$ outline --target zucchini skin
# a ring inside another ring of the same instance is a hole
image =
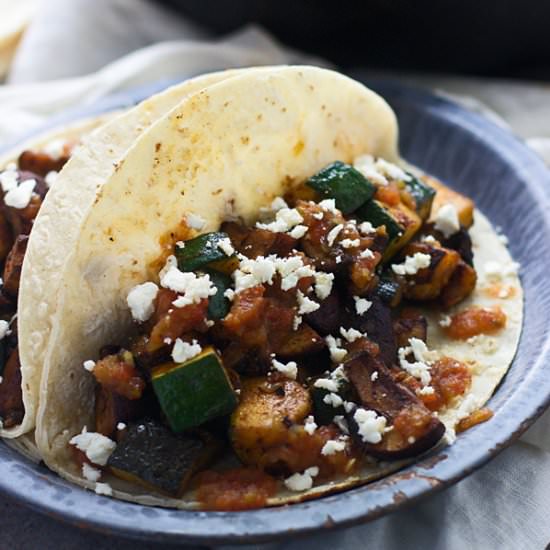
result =
[[[228,235],[223,232],[209,232],[186,241],[183,248],[177,246],[175,252],[178,263],[178,268],[182,271],[194,271],[204,267],[215,262],[221,262],[230,258],[218,245],[223,239],[227,239]]]
[[[224,318],[230,310],[231,302],[224,296],[225,290],[232,288],[232,279],[227,275],[211,269],[207,269],[203,271],[209,275],[210,279],[217,290],[216,294],[209,297],[208,308],[208,315],[209,319],[216,321]]]
[[[434,198],[436,194],[436,190],[430,186],[413,176],[412,174],[408,173],[411,179],[405,182],[405,188],[415,201],[417,213],[422,220],[426,220],[430,214]]]
[[[367,201],[373,197],[376,189],[374,185],[370,182],[357,170],[353,166],[337,161],[329,165],[307,180],[307,185],[312,188],[324,198],[331,198],[335,199],[336,206],[342,213],[347,214],[354,211]]]

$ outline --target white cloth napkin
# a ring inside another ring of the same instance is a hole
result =
[[[142,0],[51,0],[45,2],[22,42],[9,76],[9,86],[0,86],[0,144],[14,139],[43,123],[49,117],[69,108],[90,104],[109,94],[160,80],[185,77],[222,68],[252,65],[287,63],[317,63],[313,59],[282,48],[261,30],[250,28],[220,41],[209,41],[205,31],[157,5]],[[482,469],[448,490],[366,525],[289,542],[270,544],[265,547],[306,550],[322,548],[403,550],[408,548],[438,550],[544,549],[550,540],[550,413],[546,413],[522,439]],[[407,81],[430,86],[459,97],[469,107],[487,114],[502,124],[508,124],[550,160],[550,94],[540,86],[497,85],[463,79],[427,79],[412,77]]]

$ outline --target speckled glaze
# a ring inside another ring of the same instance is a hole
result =
[[[369,521],[460,480],[514,441],[543,411],[550,401],[549,331],[550,299],[547,262],[550,257],[550,223],[549,208],[550,174],[540,159],[511,134],[448,101],[430,94],[386,83],[368,83],[385,97],[396,111],[400,125],[402,154],[408,160],[474,199],[478,207],[509,237],[511,254],[521,263],[521,277],[525,292],[525,323],[517,355],[507,375],[489,404],[496,416],[462,435],[453,446],[428,455],[416,464],[384,479],[359,488],[306,503],[284,507],[237,513],[189,512],[145,507],[104,498],[71,485],[43,467],[30,463],[0,442],[0,489],[37,510],[84,528],[155,541],[208,544],[257,542]],[[114,97],[98,106],[67,114],[56,123],[130,104],[152,93],[162,86],[155,86],[126,95]]]

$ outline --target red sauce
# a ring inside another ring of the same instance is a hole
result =
[[[260,470],[251,468],[237,468],[223,472],[205,471],[198,475],[196,479],[198,484],[197,498],[203,510],[233,511],[259,508],[265,506],[268,499],[275,494],[278,488],[278,481]]]
[[[377,188],[375,195],[375,199],[380,201],[390,206],[394,206],[398,205],[401,201],[401,195],[398,187],[395,182],[391,182],[386,185],[382,185]]]
[[[412,405],[401,410],[394,419],[393,428],[406,439],[411,437],[415,438],[419,438],[426,434],[427,429],[429,425],[433,420],[432,414],[425,408],[420,405]]]
[[[456,428],[456,432],[459,433],[464,431],[478,424],[486,421],[493,417],[493,413],[490,409],[486,408],[482,408],[477,410],[473,412],[467,417],[461,420],[458,424]]]
[[[145,382],[141,377],[138,371],[135,367],[132,361],[127,361],[119,354],[114,355],[109,355],[97,362],[94,368],[93,373],[97,381],[105,388],[110,389],[116,393],[131,400],[139,399],[141,396],[145,387]]]
[[[497,332],[506,326],[506,315],[498,305],[492,308],[481,308],[477,306],[472,306],[452,316],[450,325],[444,329],[448,336],[454,339],[461,340],[465,340],[471,337],[481,334],[492,334]]]

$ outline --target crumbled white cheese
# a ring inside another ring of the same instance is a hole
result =
[[[342,258],[339,254],[339,256],[336,256],[335,261],[336,264],[340,264],[342,260]]]
[[[308,227],[304,225],[297,225],[288,233],[292,238],[299,239],[303,237],[307,232],[308,231]]]
[[[324,210],[328,211],[334,214],[338,214],[340,212],[339,211],[336,207],[335,203],[335,199],[325,199],[319,202],[319,206]]]
[[[273,278],[276,273],[276,267],[275,256],[269,256],[267,257],[259,256],[254,259],[243,258],[240,262],[239,268],[233,272],[233,277],[235,284],[235,293],[257,285],[267,283],[272,284]]]
[[[27,207],[31,200],[34,189],[37,183],[35,179],[29,179],[20,183],[17,187],[10,190],[4,195],[4,201],[7,206],[19,209],[23,209]]]
[[[168,337],[165,337],[163,340],[164,343],[168,345],[170,345],[172,342],[172,338]]]
[[[349,414],[353,409],[357,407],[356,403],[345,401],[343,405],[344,406],[344,410]]]
[[[0,376],[0,383],[1,385],[3,381],[3,377],[1,376]]]
[[[313,435],[313,434],[317,428],[318,427],[312,415],[309,415],[309,416],[305,418],[304,425],[304,429],[309,435]]]
[[[439,321],[439,324],[440,326],[445,328],[450,326],[452,322],[452,318],[448,315],[443,315]]]
[[[206,224],[205,220],[199,216],[191,213],[187,214],[186,218],[187,224],[190,228],[195,229],[199,231],[204,228]]]
[[[427,235],[422,238],[422,242],[424,242],[430,244],[435,243],[436,241],[436,239],[431,235]]]
[[[333,423],[340,429],[342,433],[347,434],[349,434],[349,426],[347,421],[344,416],[340,415],[336,415],[333,419]]]
[[[293,320],[293,330],[296,331],[297,331],[303,320],[302,316],[296,314]]]
[[[341,240],[339,244],[344,248],[351,248],[358,247],[360,244],[360,240],[359,238],[355,239],[351,239],[347,238],[342,240]]]
[[[158,286],[152,282],[146,282],[132,288],[127,297],[127,303],[134,320],[141,322],[147,321],[151,316],[154,310],[154,302],[158,292]]]
[[[231,301],[233,301],[235,295],[235,291],[233,289],[229,288],[227,288],[224,292],[224,297]]]
[[[56,171],[51,171],[46,174],[44,180],[48,188],[50,188],[54,185],[57,180],[59,173]]]
[[[382,440],[382,436],[386,427],[387,422],[385,416],[378,416],[376,412],[372,410],[367,410],[363,408],[358,408],[354,413],[353,418],[357,425],[358,430],[358,434],[365,443],[377,444]]]
[[[339,384],[337,380],[326,378],[318,378],[314,383],[314,387],[328,390],[330,392],[337,392],[339,389]]]
[[[169,271],[171,267],[177,267],[177,259],[175,255],[169,255],[166,260],[165,264],[161,270],[159,272],[159,280],[163,278],[168,271]]]
[[[372,305],[372,302],[360,297],[356,296],[353,297],[353,298],[355,302],[355,308],[358,315],[362,315],[368,311]]]
[[[314,276],[315,278],[315,292],[317,296],[321,301],[325,299],[331,294],[334,278],[334,274],[330,273],[322,272],[316,272]]]
[[[456,412],[456,420],[457,422],[469,416],[476,410],[480,407],[477,399],[474,394],[469,394],[463,399],[458,408]]]
[[[442,233],[446,239],[460,230],[460,224],[457,210],[454,204],[448,203],[440,207],[436,214],[434,228]]]
[[[272,223],[256,223],[256,227],[273,232],[284,233],[289,231],[303,222],[303,218],[299,212],[294,208],[283,207],[276,212],[275,219]]]
[[[323,402],[328,405],[330,405],[335,408],[339,407],[343,404],[343,400],[338,394],[330,392],[332,393],[326,394],[323,398]]]
[[[127,425],[123,422],[118,422],[117,425],[117,430],[121,431],[125,429],[126,429]]]
[[[10,331],[9,330],[9,322],[4,320],[0,320],[0,340],[4,339],[6,335],[8,335]]]
[[[108,459],[116,447],[116,443],[107,437],[99,433],[93,432],[88,432],[86,427],[84,427],[81,433],[75,436],[70,440],[70,444],[76,446],[80,451],[84,452],[89,460],[93,463],[102,466],[106,465]]]
[[[304,491],[310,489],[313,485],[313,478],[319,474],[319,467],[311,467],[307,469],[301,474],[296,473],[284,480],[284,483],[287,488],[292,491],[299,492]]]
[[[344,365],[342,364],[335,369],[330,373],[330,378],[339,381],[343,380],[347,382],[348,378],[345,372]]]
[[[82,466],[82,474],[85,479],[89,481],[96,482],[100,479],[102,474],[101,470],[95,468],[86,462],[84,462]]]
[[[232,245],[231,241],[228,236],[224,238],[220,239],[217,243],[217,247],[227,256],[232,256],[235,252],[235,250]]]
[[[298,312],[301,315],[303,315],[314,312],[320,308],[320,305],[306,296],[299,290],[297,292],[297,299],[299,307]]]
[[[330,352],[331,359],[335,362],[341,362],[345,358],[347,354],[347,350],[341,347],[341,340],[330,335],[324,337]]]
[[[417,394],[418,393],[420,395],[430,395],[434,394],[435,391],[433,387],[427,385],[418,390]]]
[[[406,181],[411,181],[411,176],[404,172],[400,167],[381,158],[377,158],[375,165],[376,168],[379,172],[388,177],[395,180]]]
[[[372,382],[376,381],[379,377],[379,373],[378,371],[374,371],[371,375],[370,378]]]
[[[96,483],[95,489],[95,493],[99,495],[108,496],[112,496],[113,492],[112,491],[112,487],[107,483]]]
[[[330,230],[326,237],[327,242],[329,246],[333,245],[335,240],[343,229],[344,228],[343,224],[338,224]]]
[[[346,447],[346,440],[328,440],[324,445],[321,450],[321,454],[324,456],[330,456],[335,454],[335,453],[344,451]]]
[[[361,259],[366,258],[370,259],[375,257],[374,253],[369,249],[365,249],[359,254],[359,258]]]
[[[288,290],[295,287],[301,278],[308,277],[313,277],[315,274],[315,270],[311,267],[304,264],[301,256],[296,255],[286,258],[277,258],[276,263],[276,268],[281,277],[281,290]]]
[[[212,283],[208,274],[198,276],[193,272],[183,272],[173,265],[161,279],[161,285],[180,294],[177,299],[172,302],[175,307],[184,307],[194,303],[198,303],[202,300],[214,295],[217,293],[217,289]]]
[[[272,359],[272,365],[274,369],[283,374],[289,378],[295,380],[297,376],[298,371],[296,362],[292,361],[285,363],[280,362],[275,359]]]
[[[430,366],[437,358],[437,352],[428,350],[426,344],[421,340],[417,338],[409,338],[410,345],[399,349],[398,352],[399,361],[401,368],[416,378],[419,379],[423,386],[427,385],[431,382]],[[407,356],[412,353],[416,361],[412,362],[407,361]]]
[[[324,215],[324,213],[322,212],[317,212],[312,215],[314,219],[319,220],[323,219]]]
[[[347,329],[340,327],[340,333],[349,343],[353,343],[354,342],[360,338],[364,337],[365,335],[359,331],[353,328]]]
[[[375,159],[370,155],[361,155],[354,160],[354,167],[366,178],[370,181],[375,184],[382,185],[387,185],[388,181],[384,175],[380,173],[378,169],[375,166]]]
[[[175,363],[183,363],[191,359],[201,353],[202,349],[199,343],[194,338],[191,343],[186,342],[177,337],[171,355]]]
[[[13,170],[6,170],[0,174],[0,184],[3,191],[5,193],[17,188],[19,175],[17,171]]]
[[[270,206],[271,210],[274,212],[276,212],[282,209],[287,208],[288,208],[288,205],[285,200],[281,197],[276,197],[272,202]]]
[[[94,369],[96,364],[95,361],[91,360],[85,360],[83,364],[84,369],[90,372],[93,372]]]
[[[366,221],[361,223],[357,226],[359,230],[362,234],[367,235],[376,231],[374,227],[371,223],[371,222]]]
[[[396,264],[392,265],[392,270],[398,275],[414,275],[421,269],[429,267],[431,262],[431,255],[419,252],[418,252],[411,256],[407,256],[402,264]]]

